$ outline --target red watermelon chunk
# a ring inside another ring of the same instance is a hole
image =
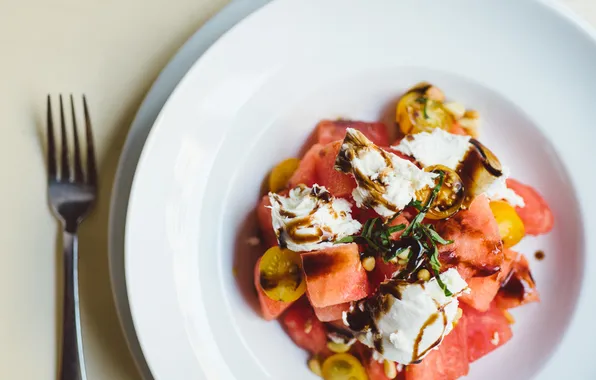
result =
[[[448,266],[456,266],[460,275],[466,279],[476,276],[487,277],[499,272],[504,260],[504,255],[502,249],[502,243],[497,223],[490,208],[488,199],[481,194],[472,202],[468,209],[459,212],[451,218],[445,221],[441,221],[436,224],[437,230],[442,237],[449,240],[454,240],[453,244],[441,246],[439,260]]]
[[[319,321],[312,308],[304,298],[302,298],[291,306],[281,317],[281,323],[290,337],[296,345],[313,354],[324,354],[328,352],[326,330],[322,322]]]
[[[459,378],[468,374],[470,361],[468,355],[467,322],[466,318],[461,318],[455,328],[445,338],[437,350],[433,350],[423,359],[421,363],[407,366],[405,380],[454,380]]]
[[[518,253],[509,249],[505,249],[504,252],[505,259],[502,264],[500,272],[487,277],[473,277],[467,281],[469,287],[471,291],[469,294],[463,294],[460,298],[460,300],[480,311],[487,311],[490,307],[491,303],[497,294],[503,282],[507,279],[513,263],[518,258]]]
[[[316,171],[316,165],[318,158],[319,153],[324,146],[320,144],[315,144],[309,149],[301,160],[299,165],[297,169],[292,176],[289,181],[289,187],[293,188],[300,184],[304,184],[310,187],[317,182]]]
[[[303,270],[306,276],[307,293],[313,306],[320,308],[344,303],[361,299],[367,296],[369,290],[366,272],[361,264],[358,245],[353,244],[344,244],[317,251],[302,253]]]
[[[277,238],[274,231],[272,224],[271,207],[270,209],[271,204],[268,195],[264,195],[257,207],[257,218],[260,226],[261,234],[264,240],[265,248],[267,249],[278,244]]]
[[[505,280],[496,297],[496,303],[499,308],[504,309],[508,309],[523,305],[528,303],[540,301],[540,297],[534,280],[529,267],[529,263],[523,254],[519,256],[518,260],[513,263],[510,275]]]
[[[481,312],[474,309],[463,304],[460,305],[463,310],[463,318],[466,322],[467,332],[467,345],[469,361],[472,362],[486,355],[510,340],[512,336],[512,332],[509,323],[502,310],[493,303],[487,312]]]
[[[521,183],[513,179],[507,179],[507,186],[513,190],[522,197],[525,203],[525,207],[516,207],[517,212],[524,224],[526,234],[533,235],[539,235],[547,233],[551,231],[554,225],[554,216],[548,204],[540,194],[532,187]]]
[[[335,141],[324,146],[318,153],[316,165],[317,178],[318,184],[327,188],[333,196],[346,198],[351,197],[352,190],[356,187],[356,183],[352,176],[338,171],[335,168],[335,161],[342,143],[341,141]]]
[[[329,120],[325,120],[318,123],[316,131],[317,139],[320,144],[327,144],[339,140],[343,140],[346,134],[347,128],[352,128],[361,132],[370,140],[378,146],[385,146],[389,145],[389,136],[387,127],[383,123],[379,122],[371,123],[367,122],[344,120],[337,120],[333,121]]]
[[[398,371],[397,376],[393,379],[388,378],[385,374],[384,368],[384,364],[375,360],[371,357],[363,363],[366,369],[369,380],[405,380],[405,371],[402,366],[402,371]]]
[[[263,290],[260,285],[259,278],[260,280],[259,266],[261,259],[259,259],[256,264],[254,272],[254,282],[258,297],[261,308],[263,318],[266,320],[271,320],[275,319],[284,312],[287,308],[291,306],[292,302],[285,302],[273,300],[267,296]]]
[[[367,220],[379,217],[379,216],[374,209],[366,208],[359,208],[354,204],[352,207],[352,216],[356,221],[357,219],[360,223],[364,224]]]
[[[321,308],[317,307],[313,307],[315,313],[318,319],[322,322],[329,322],[339,320],[341,320],[343,312],[345,311],[347,312],[350,306],[350,302],[334,305]]]
[[[376,292],[380,284],[388,279],[392,278],[393,274],[398,270],[398,265],[386,262],[381,258],[376,258],[376,261],[374,270],[368,273],[370,293]]]

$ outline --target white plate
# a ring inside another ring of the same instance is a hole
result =
[[[261,181],[274,163],[296,153],[318,119],[342,116],[376,120],[408,86],[425,78],[441,86],[449,96],[479,110],[486,121],[482,140],[513,168],[513,176],[537,186],[554,208],[557,224],[551,235],[526,241],[520,249],[531,255],[536,247],[546,250],[547,259],[532,264],[544,302],[516,310],[515,336],[510,343],[472,366],[469,379],[525,379],[596,378],[596,365],[589,350],[596,334],[591,324],[596,308],[594,242],[584,238],[584,231],[594,231],[596,226],[587,216],[596,213],[593,193],[596,132],[591,113],[596,85],[596,46],[593,32],[555,4],[531,1],[469,1],[449,2],[378,0],[276,0],[232,29],[196,63],[172,95],[157,120],[140,159],[131,194],[126,231],[126,278],[131,311],[141,346],[155,379],[314,379],[305,366],[306,355],[296,348],[276,323],[266,323],[255,314],[250,276],[256,252],[249,252],[242,240],[256,229],[251,212],[258,197]],[[236,266],[239,276],[234,278],[232,267]]]
[[[198,58],[222,35],[246,16],[271,0],[233,0],[197,31],[184,45],[161,73],[146,96],[130,128],[120,159],[114,187],[110,216],[110,249],[109,256],[112,287],[119,318],[129,347],[143,379],[149,380],[153,378],[147,365],[140,347],[131,316],[126,286],[124,263],[124,234],[128,202],[134,173],[145,142],[158,114],[175,87]]]

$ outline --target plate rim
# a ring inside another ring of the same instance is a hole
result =
[[[140,105],[130,126],[118,163],[113,183],[109,211],[108,255],[111,289],[117,316],[128,348],[131,353],[135,366],[143,379],[152,380],[153,376],[141,348],[131,315],[124,271],[124,233],[132,184],[142,150],[159,114],[177,86],[195,63],[222,35],[247,16],[272,0],[232,0],[194,32],[167,63],[151,86]]]

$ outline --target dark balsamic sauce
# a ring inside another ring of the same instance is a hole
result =
[[[540,261],[544,259],[545,257],[545,253],[541,250],[537,250],[534,255],[536,259]]]

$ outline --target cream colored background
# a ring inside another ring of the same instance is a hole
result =
[[[86,93],[90,104],[97,142],[101,184],[100,199],[97,209],[82,227],[80,268],[83,330],[89,380],[139,379],[119,326],[112,298],[108,272],[107,237],[108,211],[113,177],[128,128],[145,94],[160,71],[186,39],[228,1],[224,0],[0,0],[0,179],[0,363],[0,380],[36,380],[55,379],[57,335],[61,270],[56,241],[57,225],[46,205],[44,165],[40,137],[47,93]],[[596,0],[565,0],[577,12],[596,26]]]

